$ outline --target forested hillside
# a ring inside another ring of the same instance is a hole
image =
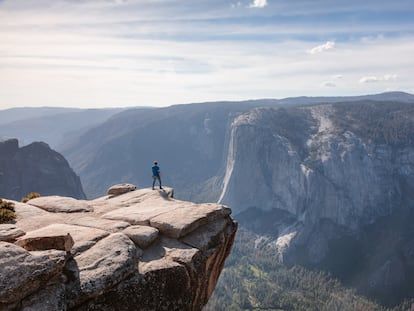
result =
[[[254,234],[244,229],[239,229],[238,236],[231,255],[227,262],[219,282],[213,295],[204,311],[227,310],[292,310],[315,311],[341,311],[345,310],[362,311],[407,311],[414,307],[413,301],[406,301],[393,308],[388,309],[375,302],[357,294],[353,289],[346,288],[337,279],[326,273],[319,271],[314,271],[298,266],[288,267],[277,262],[271,252],[259,247]]]

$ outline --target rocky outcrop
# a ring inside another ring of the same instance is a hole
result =
[[[11,310],[201,310],[212,294],[226,258],[230,252],[238,224],[230,218],[230,209],[220,204],[195,204],[174,199],[171,188],[163,191],[144,189],[103,197],[95,200],[73,202],[66,198],[48,197],[30,200],[25,204],[16,202],[17,222],[12,225],[2,225],[0,235],[5,242],[0,242],[0,310]],[[87,204],[88,209],[77,209],[78,204]]]
[[[11,139],[0,143],[0,197],[3,197],[16,200],[20,200],[27,194],[31,192],[37,192],[43,195],[60,195],[73,197],[81,199],[85,197],[79,177],[73,171],[63,156],[50,148],[46,143],[38,142],[19,148],[17,139]]]

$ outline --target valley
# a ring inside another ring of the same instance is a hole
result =
[[[174,187],[176,198],[198,202],[219,202],[230,206],[242,229],[238,234],[235,248],[207,310],[220,310],[219,305],[226,306],[223,310],[251,309],[342,310],[347,308],[359,310],[381,310],[387,308],[401,308],[412,296],[414,280],[414,250],[412,225],[414,201],[412,191],[414,184],[414,96],[406,93],[385,93],[371,96],[335,98],[300,98],[180,105],[163,108],[137,108],[119,111],[110,115],[106,112],[87,127],[70,128],[72,134],[53,138],[54,143],[80,177],[86,196],[91,199],[102,195],[110,185],[121,182],[134,183],[140,188],[148,187],[152,181],[150,168],[153,160],[159,161],[164,184]],[[39,128],[30,132],[30,140],[47,140],[48,136]],[[90,112],[82,112],[84,120],[93,117]]]

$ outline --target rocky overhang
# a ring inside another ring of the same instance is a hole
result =
[[[130,187],[127,192],[119,195],[110,195],[89,201],[54,196],[32,199],[26,204],[14,202],[17,218],[15,224],[0,224],[0,310],[201,310],[212,293],[234,241],[237,225],[230,216],[231,209],[219,204],[197,204],[173,199],[173,189],[156,190],[144,189],[134,190]]]

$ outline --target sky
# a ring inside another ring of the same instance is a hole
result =
[[[165,106],[182,103],[301,96],[326,96],[368,94],[398,90],[414,93],[414,0],[247,0],[241,1],[191,0],[0,0],[0,109],[26,106],[105,107],[136,106]]]

